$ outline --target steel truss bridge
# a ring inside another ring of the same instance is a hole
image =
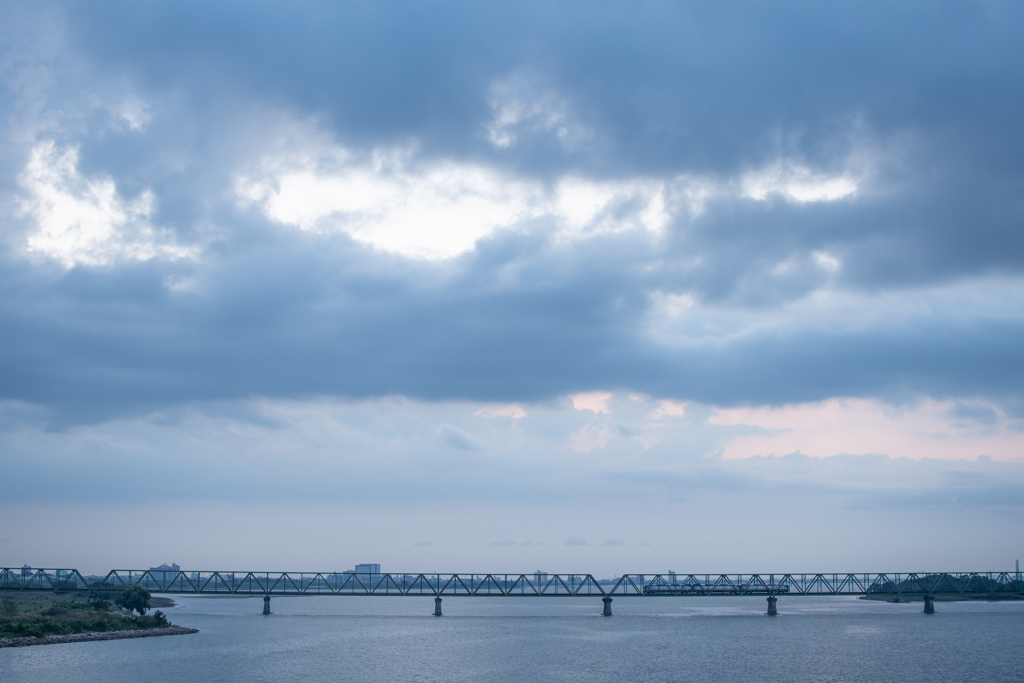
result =
[[[588,574],[362,573],[197,571],[111,570],[104,576],[83,576],[77,569],[51,568],[0,568],[0,590],[87,591],[91,593],[119,592],[134,584],[156,593],[281,596],[314,595],[369,596],[661,597],[674,596],[774,596],[869,595],[897,599],[921,599],[924,595],[1024,599],[1024,582],[1019,574],[1008,572],[733,574],[625,574],[613,580],[599,580]]]

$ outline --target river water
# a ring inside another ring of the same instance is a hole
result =
[[[848,682],[1024,682],[1024,602],[936,603],[936,614],[924,616],[921,603],[890,604],[845,597],[780,597],[778,617],[766,617],[764,597],[713,597],[619,598],[613,602],[614,617],[602,618],[600,598],[444,598],[444,617],[434,618],[432,597],[274,597],[271,616],[262,616],[262,598],[173,596],[179,605],[165,610],[173,623],[201,630],[193,635],[43,646],[0,650],[0,679],[3,683],[278,682],[511,682],[515,681],[644,682],[697,681]]]

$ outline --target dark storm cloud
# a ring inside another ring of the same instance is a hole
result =
[[[402,394],[424,399],[537,400],[573,390],[614,386],[713,403],[809,401],[840,395],[899,397],[921,391],[938,396],[983,395],[999,400],[1017,397],[1023,369],[1017,343],[1024,331],[1020,319],[991,320],[969,315],[927,318],[889,329],[881,325],[854,332],[799,326],[748,333],[733,340],[714,338],[677,350],[657,345],[639,333],[646,280],[611,261],[627,252],[608,244],[587,255],[546,262],[542,255],[525,264],[522,280],[511,286],[497,283],[486,259],[469,258],[458,276],[441,277],[438,267],[422,266],[419,273],[392,274],[392,257],[369,254],[357,247],[318,253],[318,237],[251,244],[199,277],[195,292],[168,292],[151,264],[103,271],[79,267],[51,281],[4,278],[3,393],[17,399],[50,405],[86,419],[154,410],[162,404],[201,399],[231,399],[257,395],[304,397],[327,394],[357,397]]]
[[[1020,98],[1021,53],[1015,39],[1022,11],[1016,3],[843,3],[824,6],[814,2],[632,3],[519,3],[502,5],[465,2],[331,3],[153,3],[112,3],[68,10],[70,40],[100,68],[128,72],[153,89],[181,84],[217,101],[232,93],[283,100],[302,109],[327,112],[347,135],[417,136],[465,146],[487,109],[479,93],[496,75],[534,63],[555,83],[586,104],[587,115],[608,134],[614,167],[627,160],[643,171],[656,165],[725,168],[751,160],[751,143],[773,144],[773,133],[795,133],[805,138],[806,153],[828,159],[850,116],[863,116],[880,129],[899,132],[935,127],[952,137],[947,151],[961,157],[996,153],[1009,165],[1017,168],[1019,141],[1002,141],[996,130],[1013,124],[1012,106]]]
[[[148,3],[102,3],[17,13],[32,31],[58,25],[53,48],[5,57],[6,114],[40,118],[31,135],[80,146],[82,174],[110,176],[126,198],[151,188],[158,200],[154,222],[200,250],[198,258],[70,268],[26,262],[10,234],[0,274],[0,396],[55,408],[55,423],[104,419],[194,400],[329,395],[360,397],[400,394],[428,399],[537,400],[578,390],[617,387],[721,404],[818,400],[832,396],[985,396],[1010,405],[1020,397],[1022,320],[1016,310],[944,310],[903,318],[895,314],[847,330],[803,324],[757,326],[752,321],[826,287],[864,297],[905,294],[912,302],[922,287],[989,277],[1018,278],[1024,261],[1024,137],[1017,116],[1024,98],[1023,10],[1015,3],[723,3],[521,4],[498,7],[476,3]],[[486,238],[474,251],[446,263],[425,263],[379,253],[349,239],[289,231],[235,205],[234,174],[268,148],[277,120],[314,121],[327,138],[359,151],[416,141],[418,158],[484,164],[544,182],[569,174],[597,178],[702,176],[724,182],[785,159],[838,176],[860,155],[871,160],[859,196],[828,202],[710,198],[702,215],[670,224],[660,241],[630,233],[560,245],[541,225]],[[487,140],[493,84],[518,74],[528,88],[559,93],[586,142],[566,146],[549,130],[534,131],[506,149]],[[678,346],[656,343],[646,332],[652,292],[685,293],[707,310],[735,318],[742,335],[711,327]],[[16,207],[27,144],[14,142],[13,123],[2,162],[7,232],[24,230],[29,220]],[[139,134],[121,131],[107,109],[84,106],[95,93],[113,98],[129,92],[147,101],[153,121]],[[46,102],[32,108],[21,82],[32,63],[46,69]],[[816,251],[842,261],[834,274],[814,264]]]

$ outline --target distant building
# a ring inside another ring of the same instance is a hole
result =
[[[163,581],[176,579],[179,572],[180,572],[180,568],[176,563],[172,563],[169,565],[165,563],[157,567],[151,567],[149,570],[151,576],[156,580]]]
[[[672,585],[677,585],[677,576],[675,571],[669,570],[668,574],[669,576],[669,584]]]
[[[31,578],[32,574],[32,567],[26,564],[22,567],[21,574],[22,578]]]
[[[548,575],[546,572],[542,572],[538,570],[534,575],[535,580],[535,584],[538,588],[542,587],[546,584],[548,579]]]
[[[381,574],[380,566],[382,566],[378,563],[376,564],[357,564],[355,567],[354,573],[361,574]]]

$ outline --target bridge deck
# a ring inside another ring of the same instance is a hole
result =
[[[1024,582],[1018,574],[1007,572],[731,574],[625,574],[613,580],[597,580],[590,574],[386,573],[373,574],[305,572],[273,572],[112,570],[102,577],[85,577],[76,569],[53,568],[25,570],[3,567],[0,571],[0,590],[31,590],[117,592],[135,583],[157,593],[204,594],[387,596],[482,596],[561,597],[590,596],[629,597],[783,595],[873,595],[899,597],[934,595],[982,596],[1024,599]]]

